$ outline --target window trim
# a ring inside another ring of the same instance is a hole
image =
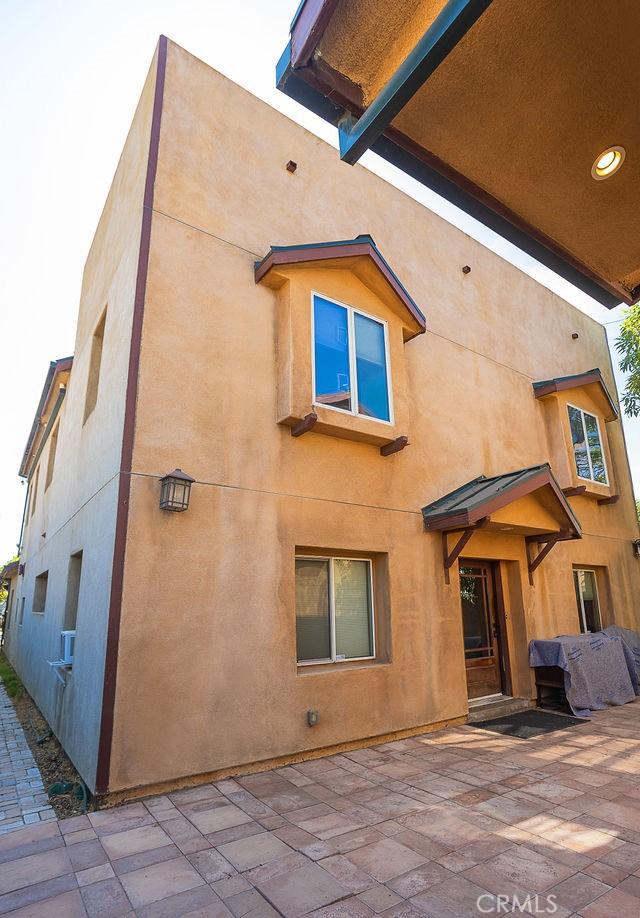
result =
[[[298,666],[332,665],[375,660],[376,654],[375,609],[373,573],[373,562],[371,558],[361,557],[353,557],[342,555],[300,555],[296,554],[294,558],[294,579],[295,577],[295,561],[329,561],[329,609],[331,658],[323,658],[311,660],[298,660],[296,647],[296,661]],[[358,657],[344,657],[336,658],[335,609],[335,601],[333,585],[334,581],[333,567],[335,560],[359,561],[367,563],[369,573],[370,615],[372,654],[368,656]],[[295,614],[297,618],[297,610],[293,610]]]
[[[597,576],[597,571],[593,568],[573,566],[572,570],[573,576],[582,572],[590,572],[593,576],[594,588],[600,627],[600,631],[603,627],[601,606],[598,587]],[[579,612],[583,634],[589,633],[586,624],[586,618],[582,593],[578,591],[580,602]]]
[[[609,486],[610,482],[605,454],[605,445],[598,416],[594,412],[589,411],[567,401],[566,404],[569,427],[570,441],[576,477],[583,481],[588,481],[594,484],[602,486]],[[573,442],[571,431],[571,421],[568,415],[569,408],[579,411],[581,415],[582,426],[587,450],[587,457],[591,474],[591,478],[586,478],[578,473],[575,452],[575,446]],[[605,476],[605,482],[600,482],[593,477],[593,470],[585,421],[585,414],[588,414],[596,420],[599,441],[602,454],[602,459]]]
[[[388,322],[359,308],[340,301],[317,290],[311,289],[311,358],[312,380],[312,406],[336,412],[344,416],[350,416],[382,424],[391,427],[395,424],[389,341]],[[349,367],[351,379],[351,394],[352,410],[347,410],[316,401],[315,329],[314,302],[316,296],[347,310],[347,320]],[[356,313],[383,326],[385,353],[385,365],[389,411],[389,420],[374,417],[370,415],[362,414],[358,411],[358,393],[354,313]]]

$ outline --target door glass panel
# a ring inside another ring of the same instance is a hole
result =
[[[568,409],[573,446],[576,468],[578,476],[585,479],[591,479],[591,474],[583,424],[582,419],[582,413],[577,409],[572,406],[568,406]]]
[[[601,483],[606,484],[607,480],[597,421],[595,417],[586,413],[584,415],[590,457],[594,480]]]
[[[465,567],[460,569],[460,584],[465,655],[466,660],[475,660],[493,657],[493,639],[489,615],[489,608],[485,578],[482,574],[482,569]]]
[[[354,317],[357,379],[358,413],[383,420],[390,420],[387,374],[386,363],[384,327],[381,323],[355,312]]]
[[[314,300],[314,344],[315,366],[315,402],[351,412],[351,385],[349,360],[348,315],[346,308],[315,295]]]
[[[325,559],[295,559],[297,660],[299,661],[326,660],[331,658],[330,615],[329,602],[329,561]]]
[[[338,659],[343,657],[347,659],[365,657],[373,656],[371,594],[369,561],[334,559],[334,590],[336,655]]]
[[[594,632],[600,631],[602,627],[597,592],[595,572],[591,570],[575,570],[574,577],[579,614],[584,630]]]

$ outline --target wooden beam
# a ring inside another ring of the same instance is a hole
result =
[[[564,488],[561,490],[565,497],[570,497],[577,496],[583,494],[586,490],[586,485]]]
[[[459,539],[453,549],[449,553],[448,546],[448,533],[443,530],[442,535],[443,563],[444,567],[445,583],[450,585],[450,569],[462,551],[473,535],[475,531],[484,527],[490,522],[490,517],[486,516],[473,525],[463,530]]]
[[[529,581],[530,585],[534,586],[533,575],[534,572],[558,542],[564,540],[568,540],[571,536],[570,532],[566,530],[562,530],[557,533],[546,536],[526,536],[525,541],[527,554]],[[532,559],[530,548],[531,544],[544,544],[544,546]]]
[[[391,455],[404,449],[408,445],[409,441],[407,436],[399,436],[391,442],[380,447],[380,454],[385,457]]]
[[[313,428],[318,420],[318,416],[315,412],[311,412],[304,417],[301,421],[291,428],[291,436],[295,437],[299,437]]]
[[[600,506],[615,505],[620,499],[620,495],[612,495],[606,498],[602,498],[597,500],[597,504]]]

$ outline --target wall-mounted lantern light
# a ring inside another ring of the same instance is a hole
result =
[[[188,508],[191,485],[195,480],[180,469],[176,468],[161,479],[161,484],[160,509],[179,512],[184,511]]]

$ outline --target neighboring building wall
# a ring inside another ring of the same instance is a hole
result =
[[[80,303],[73,370],[60,414],[54,472],[49,487],[44,491],[51,437],[31,475],[32,488],[38,478],[38,492],[34,515],[28,514],[21,555],[26,574],[20,580],[18,604],[25,598],[22,626],[14,615],[7,642],[8,655],[24,683],[89,787],[94,790],[103,689],[106,631],[111,585],[114,537],[121,456],[123,422],[145,182],[156,71],[154,59],[85,266]],[[60,631],[64,627],[69,561],[71,554],[83,551],[73,671],[63,688],[47,661],[60,659]],[[94,410],[87,412],[87,392],[95,382],[96,332],[106,311]],[[48,570],[46,607],[43,615],[32,613],[35,577]]]
[[[458,577],[444,585],[440,533],[424,534],[420,508],[479,474],[496,474],[552,460],[547,406],[533,398],[532,381],[600,367],[614,389],[603,327],[366,169],[342,164],[334,150],[170,42],[145,305],[118,665],[110,790],[131,788],[461,717],[467,710]],[[410,413],[408,449],[385,460],[374,445],[311,433],[297,439],[275,422],[278,345],[275,334],[278,293],[254,283],[253,265],[272,245],[352,238],[363,231],[371,235],[427,316],[427,333],[406,344]],[[578,630],[571,563],[601,565],[609,582],[609,612],[620,624],[637,625],[640,569],[629,544],[638,535],[620,421],[607,424],[619,503],[605,508],[585,498],[571,499],[585,532],[583,541],[556,546],[529,586],[523,537],[483,532],[473,536],[465,555],[501,559],[516,693],[532,695],[526,652],[528,639]],[[390,631],[389,662],[297,671],[293,564],[296,546],[380,554]],[[179,515],[159,511],[159,477],[177,465],[195,477],[189,511]],[[305,722],[307,708],[320,709],[320,724],[311,730]],[[299,163],[294,175],[284,168],[289,159]]]

